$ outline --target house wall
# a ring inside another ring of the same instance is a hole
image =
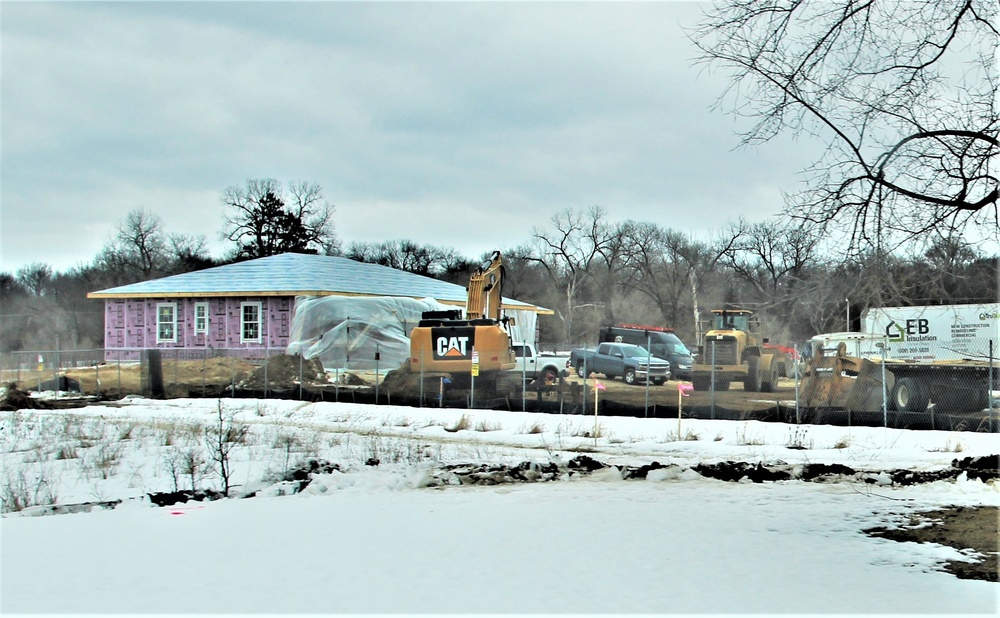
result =
[[[249,357],[263,357],[266,352],[271,354],[283,351],[287,348],[295,298],[291,296],[266,297],[160,298],[136,299],[106,299],[105,304],[105,341],[106,355],[109,360],[138,360],[143,349],[176,350],[167,358],[203,358],[207,349],[220,355],[225,354]],[[241,342],[242,317],[242,304],[248,302],[261,302],[261,342]],[[176,308],[176,342],[157,342],[157,306],[162,303],[173,303]],[[208,302],[208,322],[206,332],[195,334],[195,304],[199,302]]]

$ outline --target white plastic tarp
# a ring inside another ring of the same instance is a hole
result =
[[[410,346],[409,333],[419,322],[424,311],[450,310],[457,307],[442,304],[433,298],[417,299],[398,297],[385,297],[299,296],[296,300],[289,336],[288,354],[300,354],[307,359],[318,358],[326,370],[343,369],[366,371],[386,371],[400,367],[409,357]],[[507,312],[516,322],[510,329],[513,342],[534,341],[537,315],[530,311]],[[380,358],[376,368],[376,352]]]
[[[376,353],[379,353],[378,368],[386,371],[400,367],[409,357],[409,333],[420,321],[422,312],[453,309],[431,298],[421,300],[401,297],[347,297],[335,296],[313,297],[297,296],[290,332],[288,354],[300,354],[306,359],[318,358],[326,369],[347,369],[369,371],[376,370]]]

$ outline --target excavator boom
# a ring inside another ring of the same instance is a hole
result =
[[[505,273],[499,251],[494,251],[489,260],[483,263],[471,276],[468,288],[466,318],[470,320],[487,318],[500,322],[501,318],[502,289]]]

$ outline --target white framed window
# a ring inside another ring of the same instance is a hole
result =
[[[157,343],[171,343],[176,342],[176,303],[157,303],[157,311],[156,309],[157,322],[156,339]]]
[[[207,333],[209,320],[209,304],[206,302],[196,302],[194,305],[194,330],[195,334]]]
[[[255,342],[258,343],[261,341],[262,328],[262,304],[259,302],[243,302],[241,305],[241,343]]]

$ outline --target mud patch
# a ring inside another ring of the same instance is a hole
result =
[[[943,568],[961,579],[970,579],[1000,582],[1000,566],[997,561],[1000,548],[1000,534],[998,530],[999,507],[968,507],[954,506],[912,515],[906,525],[899,527],[878,527],[864,530],[869,535],[902,542],[933,543],[947,546],[965,552],[973,551],[972,561],[947,561]]]
[[[207,500],[211,501],[220,499],[224,497],[221,492],[210,490],[198,490],[194,491],[186,490],[181,490],[173,492],[160,492],[147,494],[151,503],[157,506],[170,506],[185,503],[189,501],[194,501],[199,502]]]

